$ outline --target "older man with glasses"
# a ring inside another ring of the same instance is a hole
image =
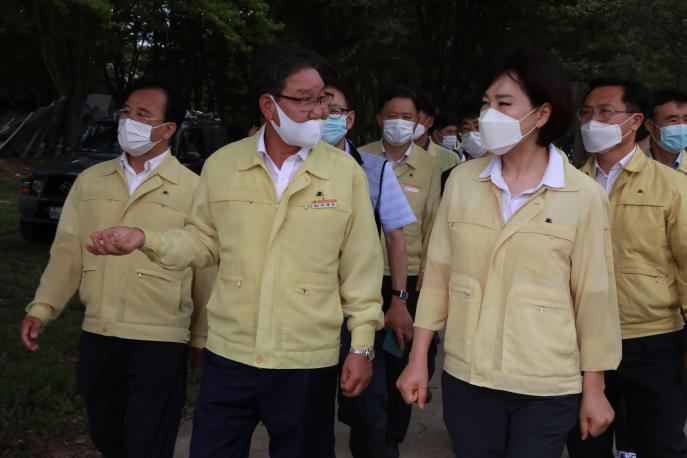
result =
[[[271,49],[257,64],[257,102],[266,123],[259,133],[227,146],[214,153],[205,164],[187,223],[183,229],[155,232],[123,227],[93,233],[90,251],[96,254],[125,254],[139,248],[171,272],[182,270],[189,265],[219,265],[219,273],[208,306],[208,339],[203,355],[203,380],[195,413],[190,456],[248,457],[252,434],[259,421],[265,425],[270,437],[270,456],[278,458],[334,458],[334,413],[342,318],[346,314],[351,340],[342,369],[339,386],[345,396],[358,396],[371,378],[375,331],[383,325],[380,293],[383,263],[364,172],[353,159],[319,140],[331,97],[324,93],[324,85],[311,52],[292,48]]]

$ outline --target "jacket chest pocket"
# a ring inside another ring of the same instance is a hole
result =
[[[325,349],[338,345],[338,339],[343,318],[343,313],[340,302],[338,278],[336,273],[326,274],[312,272],[302,272],[293,276],[286,289],[285,305],[281,315],[282,341],[281,349],[289,351],[309,351]]]
[[[219,234],[230,234],[234,237],[242,237],[254,233],[258,227],[268,224],[269,216],[275,212],[275,205],[269,202],[254,192],[238,190],[226,190],[213,193],[210,197],[210,208],[216,229]]]
[[[519,252],[526,253],[537,256],[537,263],[547,268],[559,268],[565,266],[568,270],[570,266],[570,259],[575,239],[575,230],[565,226],[548,223],[542,223],[538,224],[529,224],[520,229],[514,236],[513,240],[518,246]]]
[[[570,296],[564,292],[530,284],[518,284],[510,291],[506,306],[504,321],[502,357],[502,368],[504,372],[527,376],[544,377],[569,376],[579,373],[580,368],[576,329]]]
[[[470,272],[480,271],[478,265],[489,262],[489,256],[494,245],[497,231],[495,222],[489,220],[486,214],[481,213],[465,214],[459,214],[455,211],[449,211],[447,222],[449,228],[453,253],[459,253],[452,258],[452,269],[459,271],[465,271],[468,264]]]
[[[181,302],[182,284],[181,277],[175,275],[170,272],[162,272],[147,268],[136,267],[132,273],[128,283],[129,290],[128,301],[125,311],[125,321],[135,323],[142,323],[169,324],[175,322]]]
[[[170,228],[179,228],[184,226],[186,212],[173,203],[160,200],[148,200],[141,201],[136,215],[136,221],[141,221],[137,224],[142,228],[152,230],[162,230]]]
[[[310,201],[291,201],[288,205],[288,210],[284,223],[284,238],[293,249],[301,251],[310,255],[314,253],[330,256],[338,256],[342,244],[345,237],[348,223],[351,213],[350,205],[345,202],[336,201],[336,207],[317,207]]]
[[[79,203],[80,228],[93,228],[94,231],[113,226],[118,224],[121,213],[124,206],[124,201],[113,196],[103,195],[90,196],[83,198]]]
[[[460,274],[451,274],[449,290],[449,309],[446,327],[445,344],[446,351],[458,359],[466,363],[471,363],[474,339],[479,319],[482,296],[481,285],[473,278]]]
[[[614,234],[621,234],[619,238],[626,238],[629,240],[655,240],[658,234],[665,234],[665,223],[667,207],[658,202],[645,201],[638,199],[625,199],[616,205],[612,224],[615,229]]]
[[[416,182],[407,181],[400,177],[399,182],[400,186],[411,208],[415,214],[418,221],[421,221],[422,213],[427,195],[427,188]]]

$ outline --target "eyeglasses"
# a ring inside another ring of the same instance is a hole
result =
[[[294,97],[281,94],[274,94],[274,97],[282,98],[296,102],[300,108],[307,110],[312,110],[318,105],[322,106],[324,105],[328,105],[332,102],[333,96],[332,94],[326,94],[322,96],[316,97]]]
[[[132,116],[129,108],[122,108],[114,112],[114,119],[117,121],[123,119],[130,119],[154,126],[156,122],[164,121],[161,119],[156,119],[148,114],[142,113],[135,116]]]
[[[349,109],[338,107],[329,107],[329,115],[333,118],[340,118],[347,115],[349,112],[354,111]]]
[[[582,108],[577,111],[577,117],[580,121],[585,122],[589,121],[593,118],[596,113],[597,119],[602,122],[606,122],[610,120],[613,115],[617,113],[636,113],[636,111],[617,110],[612,107],[608,106],[597,108],[586,107]]]

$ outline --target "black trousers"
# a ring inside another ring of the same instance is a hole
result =
[[[224,358],[205,349],[202,353],[203,377],[197,406],[194,412],[190,456],[196,458],[216,457],[229,458],[248,457],[253,432],[259,420],[264,424],[270,437],[269,450],[271,458],[334,458],[334,410],[336,392],[337,370],[336,366],[317,369],[261,369]]]
[[[685,372],[685,348],[681,331],[657,335],[623,340],[622,346],[623,358],[617,370],[606,373],[606,395],[615,410],[620,399],[624,399],[627,418],[627,428],[632,447],[639,458],[662,457],[660,458],[687,457],[687,443],[683,430],[687,416],[687,386]],[[571,458],[609,458],[613,456],[614,424],[607,431],[597,438],[580,439],[579,426],[572,432],[568,440],[568,448]]]
[[[444,372],[442,376],[443,411],[444,420],[453,444],[456,457],[483,458],[560,458],[565,444],[566,437],[577,421],[580,395],[569,395],[545,397],[524,395],[475,386],[462,381]]]
[[[388,400],[385,367],[385,359],[382,353],[382,348],[386,330],[380,330],[375,335],[375,348],[376,356],[372,363],[373,374],[369,384],[359,396],[352,398],[343,396],[339,389],[338,396],[338,420],[350,426],[349,447],[353,458],[378,458],[380,453],[385,448],[387,421],[386,409]],[[349,352],[351,341],[351,335],[346,326],[346,320],[344,320],[341,335],[341,348],[339,368],[339,372]]]
[[[186,395],[186,345],[181,343],[130,340],[83,332],[80,339],[80,353],[77,372],[77,389],[85,397],[91,440],[106,458],[115,457],[172,457]]]
[[[381,352],[385,360],[386,381],[388,397],[386,413],[387,419],[386,441],[398,443],[403,442],[409,426],[413,406],[406,404],[396,386],[396,382],[408,363],[408,358],[413,341],[405,343],[403,359],[386,352]],[[418,276],[408,276],[406,287],[409,293],[407,304],[408,311],[414,320],[415,316],[419,294],[415,291]],[[383,310],[387,311],[391,303],[391,280],[389,276],[384,276],[382,284]],[[437,341],[436,336],[430,346],[428,354],[428,371],[430,379],[434,371],[437,348]]]

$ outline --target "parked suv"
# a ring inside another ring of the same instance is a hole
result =
[[[117,121],[110,119],[99,119],[89,122],[78,143],[67,157],[42,165],[34,170],[31,177],[21,180],[19,201],[21,234],[27,240],[32,240],[56,227],[65,200],[77,176],[85,169],[95,164],[109,160],[122,154],[117,139]],[[215,115],[193,111],[189,111],[172,139],[170,146],[171,152],[186,167],[199,174],[205,161],[209,155],[228,142],[227,134]]]

